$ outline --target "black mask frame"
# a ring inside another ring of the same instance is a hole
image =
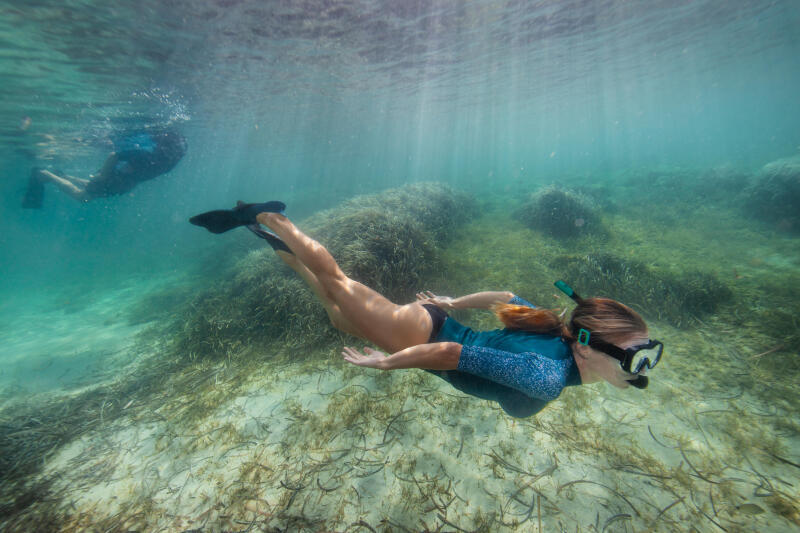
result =
[[[595,340],[590,337],[587,344],[588,346],[598,350],[618,360],[624,370],[630,373],[637,374],[645,368],[651,369],[655,367],[660,360],[663,349],[663,343],[657,340],[650,339],[647,343],[635,346],[627,349],[623,349],[615,345],[601,341]],[[636,353],[644,349],[654,349],[658,348],[654,362],[647,358],[642,359],[633,370],[631,367],[633,359]]]

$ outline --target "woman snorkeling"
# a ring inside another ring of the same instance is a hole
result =
[[[376,345],[381,349],[345,347],[342,353],[345,360],[355,365],[385,370],[417,368],[431,371],[465,393],[496,402],[509,414],[516,417],[532,416],[560,394],[565,386],[586,384],[604,380],[619,388],[648,386],[644,371],[658,364],[664,346],[658,341],[649,340],[647,325],[636,312],[621,303],[605,298],[582,298],[562,281],[555,284],[578,303],[566,324],[552,311],[538,308],[510,292],[482,292],[456,298],[437,296],[429,292],[418,294],[415,302],[403,305],[395,304],[377,292],[346,276],[329,252],[319,243],[303,233],[285,216],[283,203],[240,204],[233,209],[213,211],[192,217],[189,221],[218,234],[243,225],[270,244],[282,260],[306,281],[323,305],[334,327]],[[446,310],[467,308],[493,309],[506,328],[490,331],[473,331],[447,315]]]
[[[107,158],[101,169],[86,179],[39,168],[32,169],[22,207],[30,209],[42,208],[45,183],[53,183],[60,190],[79,202],[87,202],[95,199],[125,194],[142,182],[153,179],[172,170],[187,152],[187,140],[175,128],[168,127],[154,127],[128,132],[119,136],[113,140],[114,150]]]

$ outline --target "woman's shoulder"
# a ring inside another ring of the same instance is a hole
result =
[[[515,330],[519,336],[519,342],[526,349],[523,351],[534,352],[550,359],[560,360],[572,358],[572,351],[570,346],[562,337],[553,335],[530,332],[522,330]]]

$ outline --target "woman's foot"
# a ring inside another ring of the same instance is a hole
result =
[[[284,214],[286,206],[283,202],[277,201],[270,201],[262,203],[246,204],[241,201],[237,201],[236,207],[233,210],[242,220],[248,223],[256,223],[256,217],[261,213],[275,213]]]

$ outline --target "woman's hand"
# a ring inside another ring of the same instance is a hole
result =
[[[426,291],[415,294],[418,300],[424,303],[429,303],[437,306],[444,310],[449,311],[455,309],[454,303],[456,299],[446,296],[438,296],[430,291]]]
[[[364,354],[353,348],[349,347],[344,347],[342,353],[343,356],[346,361],[355,365],[364,367],[380,369],[387,356],[384,352],[367,347],[364,348]]]

